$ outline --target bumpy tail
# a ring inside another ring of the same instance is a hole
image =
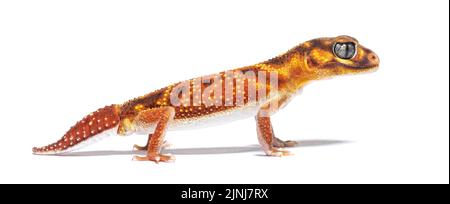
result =
[[[80,148],[96,139],[98,139],[102,136],[108,135],[117,128],[119,121],[119,117],[120,105],[111,105],[100,109],[92,113],[85,117],[69,130],[61,139],[54,143],[40,148],[34,147],[32,150],[34,154],[60,154],[72,151]]]

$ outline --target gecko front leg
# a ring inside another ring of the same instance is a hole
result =
[[[262,112],[260,111],[255,118],[256,119],[258,140],[264,152],[269,156],[285,156],[290,155],[292,154],[288,151],[278,148],[282,144],[286,146],[287,145],[291,145],[291,144],[295,146],[295,142],[290,141],[284,142],[281,140],[275,137],[270,119],[270,117],[260,113]]]
[[[173,107],[163,107],[159,108],[144,110],[138,115],[136,119],[136,123],[142,125],[147,126],[157,124],[153,134],[150,134],[148,138],[147,148],[147,156],[144,157],[136,156],[132,159],[139,161],[153,161],[157,163],[160,162],[164,162],[173,161],[175,158],[171,155],[167,155],[161,154],[161,148],[163,143],[166,130],[170,121],[174,119],[175,111]]]

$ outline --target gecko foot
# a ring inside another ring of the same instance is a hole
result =
[[[175,157],[173,155],[167,154],[160,154],[158,155],[151,155],[143,157],[139,156],[134,156],[133,159],[135,161],[154,161],[155,163],[164,162],[170,162],[175,161]]]
[[[290,147],[294,147],[298,145],[298,142],[289,140],[288,141],[284,141],[278,138],[274,137],[273,143],[273,147],[280,148]]]
[[[269,156],[279,157],[286,156],[294,155],[292,153],[286,150],[278,148],[273,148],[265,153]]]

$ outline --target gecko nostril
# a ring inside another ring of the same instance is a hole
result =
[[[379,62],[379,59],[377,55],[373,53],[372,53],[368,56],[371,61],[377,63]]]

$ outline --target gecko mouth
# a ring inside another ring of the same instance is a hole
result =
[[[379,66],[379,62],[378,57],[374,54],[372,55],[371,53],[371,56],[369,56],[361,61],[361,62],[353,64],[347,64],[344,68],[343,72],[351,74],[352,73],[356,74],[361,73],[371,73],[377,71]]]
[[[379,67],[379,65],[374,65],[372,66],[366,66],[362,67],[364,66],[355,67],[353,66],[348,68],[349,70],[353,70],[352,71],[348,71],[347,73],[352,74],[359,74],[368,73],[372,73],[377,71]]]
[[[377,64],[376,65],[364,66],[349,66],[350,69],[359,70],[367,70],[372,69],[376,69],[380,66]]]

